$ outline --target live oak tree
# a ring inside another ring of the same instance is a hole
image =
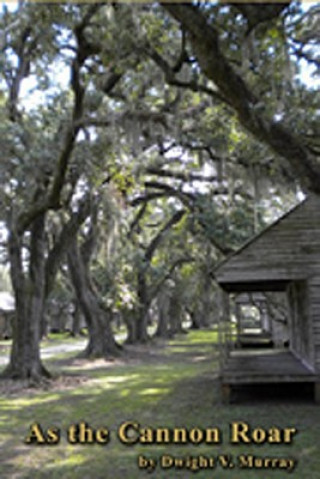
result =
[[[104,175],[108,169],[105,164],[106,153],[110,152],[108,135],[99,142],[94,141],[97,135],[96,127],[109,128],[114,136],[114,126],[123,120],[123,116],[114,107],[111,115],[103,100],[112,90],[125,72],[137,64],[136,56],[126,44],[126,39],[122,39],[123,49],[118,53],[119,42],[115,42],[111,37],[117,26],[114,22],[108,22],[108,9],[100,5],[83,6],[52,6],[49,11],[46,7],[22,4],[14,13],[5,9],[1,20],[3,24],[2,51],[2,127],[5,138],[2,167],[4,172],[2,198],[5,226],[8,231],[8,253],[12,282],[16,300],[16,315],[13,326],[13,342],[9,365],[4,374],[11,377],[37,379],[48,374],[40,361],[39,346],[45,301],[51,290],[61,258],[81,224],[90,213],[90,191],[87,199],[83,191],[83,175],[93,174],[104,161]],[[42,93],[43,98],[41,106],[37,98],[35,107],[28,105],[23,87],[29,78],[35,82],[37,91]],[[47,237],[51,216],[62,211],[64,217],[59,235],[50,243]],[[49,71],[56,66],[69,76],[66,86]],[[103,39],[109,41],[105,48],[101,42],[102,25],[105,25]],[[92,149],[85,147],[93,143]],[[100,149],[107,144],[107,150]]]
[[[317,60],[311,47],[316,33],[311,21],[317,12],[312,9],[305,14],[297,7],[286,4],[267,7],[265,12],[261,12],[260,6],[194,5],[166,5],[162,7],[181,23],[181,32],[164,17],[144,10],[139,24],[144,28],[142,37],[137,34],[137,47],[142,54],[156,65],[162,73],[164,82],[168,87],[158,115],[168,113],[162,123],[165,128],[170,120],[170,111],[174,113],[174,127],[169,134],[167,129],[154,140],[158,148],[159,162],[149,168],[149,173],[172,179],[185,177],[184,173],[168,170],[166,165],[174,162],[164,155],[172,145],[209,159],[215,164],[215,174],[219,177],[219,167],[225,167],[229,181],[231,173],[237,177],[242,165],[253,181],[255,199],[261,192],[261,176],[267,172],[270,178],[267,188],[273,195],[276,189],[270,190],[270,184],[283,184],[293,190],[299,186],[317,192],[318,184],[317,146],[315,142],[315,94],[297,80],[298,57],[317,65]],[[158,181],[145,181],[145,186],[150,190],[144,200],[151,200],[168,195],[189,202],[191,196]],[[235,141],[233,150],[228,144],[232,135],[240,135],[241,125],[254,136],[244,141]],[[201,124],[197,115],[201,116],[209,111],[213,112],[212,131],[208,120],[203,130],[195,128],[195,123]],[[259,211],[254,210],[254,230],[258,228],[262,218]],[[221,181],[215,194],[223,196],[223,187]],[[220,141],[215,129],[222,123]],[[241,199],[246,197],[244,187],[238,192]],[[145,28],[145,17],[150,20],[149,29]],[[211,237],[219,249],[216,234]],[[307,104],[308,115],[302,113]],[[189,125],[184,131],[183,120]],[[232,134],[225,133],[230,125]],[[171,35],[165,35],[169,25]],[[186,90],[197,95],[185,95]],[[243,142],[245,149],[238,154]],[[198,95],[198,103],[192,104]],[[230,192],[230,183],[225,190]]]
[[[90,94],[89,70],[95,67],[94,57],[101,49],[92,38],[87,38],[92,19],[101,7],[95,5],[82,7],[55,6],[49,12],[48,7],[22,4],[16,12],[5,11],[2,19],[4,35],[2,39],[2,81],[4,101],[2,107],[2,128],[6,138],[4,146],[2,166],[4,170],[2,200],[8,237],[8,250],[13,288],[16,301],[16,315],[13,327],[13,342],[9,364],[4,374],[11,377],[37,379],[48,374],[41,362],[39,351],[40,327],[42,320],[45,299],[50,289],[58,263],[68,244],[68,239],[76,234],[76,229],[86,217],[86,201],[77,199],[83,173],[90,162],[79,142],[81,131],[90,145],[90,132],[86,131],[90,124],[90,116],[101,104],[101,95],[108,94],[122,75],[111,67],[102,68],[100,63],[96,66],[101,94]],[[72,203],[78,205],[71,211],[70,222],[77,216],[83,216],[72,224],[67,234],[61,233],[60,237],[50,246],[46,240],[46,231],[49,215],[64,208],[70,209]],[[35,76],[37,80],[36,87],[44,96],[43,104],[32,108],[26,104],[26,96],[22,90],[24,80]],[[55,83],[49,67],[58,64],[68,71],[69,80],[64,88],[60,82]]]
[[[105,195],[96,196],[94,205],[89,216],[89,220],[83,229],[82,234],[75,235],[70,241],[67,256],[68,266],[72,283],[83,315],[87,325],[88,333],[88,343],[82,355],[84,357],[94,358],[95,357],[110,357],[118,355],[120,351],[120,347],[115,340],[112,328],[113,311],[106,301],[103,300],[103,294],[99,286],[99,282],[94,280],[95,276],[92,270],[92,260],[96,255],[96,251],[101,241],[101,235],[99,230],[104,226],[105,231],[103,235],[108,242],[112,234],[113,222],[111,207],[112,198],[108,199]],[[109,258],[103,255],[102,259],[105,270],[110,267],[108,263]],[[103,209],[107,214],[107,218],[103,217]]]
[[[227,253],[261,226],[263,219],[263,199],[282,194],[281,189],[290,196],[300,185],[307,190],[319,191],[318,147],[315,132],[317,103],[315,92],[296,79],[301,60],[317,65],[314,48],[316,7],[308,7],[305,12],[295,5],[269,5],[267,14],[261,15],[261,6],[247,5],[124,5],[65,5],[45,6],[22,4],[16,12],[5,11],[1,18],[3,34],[1,38],[1,128],[5,141],[2,146],[2,218],[9,233],[8,250],[17,310],[10,364],[6,372],[9,376],[38,378],[46,374],[39,356],[40,328],[45,299],[52,287],[59,263],[72,237],[69,259],[74,260],[74,271],[83,271],[83,288],[76,288],[83,305],[85,293],[92,296],[92,263],[82,261],[80,226],[91,215],[92,197],[107,184],[112,184],[125,213],[133,222],[136,238],[129,234],[124,258],[136,255],[130,274],[117,272],[130,291],[136,289],[134,327],[140,340],[145,338],[146,313],[155,295],[155,286],[162,286],[169,277],[177,284],[188,276],[183,268],[191,260],[190,267],[204,263],[199,252],[209,245],[208,255],[215,260]],[[26,100],[26,78],[32,79],[41,99],[32,109]],[[191,254],[178,255],[180,242],[188,234],[196,244]],[[58,237],[49,233],[51,221],[59,222]],[[161,220],[149,228],[148,221],[161,209]],[[101,320],[106,326],[106,338],[110,338],[109,321]],[[91,301],[87,311],[98,311]],[[105,352],[106,345],[98,348],[101,355]],[[165,254],[169,243],[173,254]],[[116,304],[115,298],[109,296],[110,304]]]
[[[31,6],[22,5],[17,13],[12,15],[6,12],[2,19],[5,31],[2,60],[4,63],[3,80],[6,84],[6,103],[3,109],[5,131],[7,140],[4,157],[6,164],[6,176],[4,180],[4,194],[3,198],[6,214],[6,226],[8,230],[8,248],[12,282],[16,303],[16,312],[13,324],[13,341],[9,365],[3,374],[16,378],[26,378],[37,379],[48,374],[41,361],[39,351],[39,341],[46,293],[49,286],[54,265],[48,265],[54,255],[57,262],[61,249],[53,245],[52,254],[47,254],[46,235],[46,223],[49,210],[59,209],[62,203],[68,201],[68,195],[64,188],[67,182],[72,189],[72,179],[67,177],[69,164],[80,128],[77,123],[83,115],[84,89],[80,76],[81,66],[93,52],[84,49],[82,32],[93,13],[93,8],[84,21],[78,22],[75,28],[75,54],[70,65],[70,91],[73,97],[69,103],[70,109],[62,112],[60,98],[54,96],[54,100],[35,111],[29,111],[21,99],[23,82],[30,74],[41,74],[44,82],[50,81],[44,70],[45,60],[53,61],[58,51],[56,39],[55,25],[52,16],[48,17],[43,7],[38,11]],[[56,20],[61,21],[62,10],[56,9]],[[58,113],[60,121],[53,121]]]

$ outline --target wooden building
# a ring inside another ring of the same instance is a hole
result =
[[[311,195],[301,203],[255,237],[221,263],[215,270],[215,277],[222,289],[223,305],[220,323],[221,351],[221,375],[222,389],[225,400],[229,400],[231,390],[233,386],[250,384],[283,383],[305,383],[310,382],[314,384],[315,400],[320,402],[320,197]],[[238,295],[243,293],[273,295],[282,295],[287,308],[286,322],[281,328],[270,327],[268,332],[273,336],[272,347],[267,349],[258,347],[238,348],[239,334],[234,304]],[[286,335],[281,343],[275,332],[281,337],[280,331],[286,331]]]

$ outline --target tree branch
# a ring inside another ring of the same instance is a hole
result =
[[[181,191],[174,188],[169,185],[156,182],[149,181],[144,183],[147,188],[153,188],[161,190],[161,193],[153,192],[149,193],[144,196],[136,198],[130,202],[132,206],[150,201],[156,198],[165,197],[174,197],[178,198],[187,209],[193,213],[200,213],[197,218],[200,225],[204,230],[207,228],[206,224],[201,219],[202,207],[198,200],[197,202],[198,197],[194,194]],[[232,252],[232,249],[216,240],[213,235],[210,235],[209,239],[212,245],[219,251],[223,254],[226,255]],[[221,188],[216,191],[216,194],[224,194],[228,193],[228,190],[223,188],[222,190]]]
[[[218,180],[218,177],[216,175],[210,176],[205,176],[196,174],[188,173],[183,173],[176,171],[168,170],[164,170],[160,168],[154,167],[148,167],[145,172],[148,174],[157,175],[155,176],[171,178],[187,182],[199,181],[204,182],[213,182]]]
[[[183,209],[176,212],[166,223],[160,230],[151,242],[147,248],[144,256],[147,263],[149,264],[155,252],[159,245],[162,241],[165,235],[175,224],[179,222],[186,213],[186,210]]]
[[[300,180],[306,188],[320,194],[320,165],[302,140],[298,138],[281,123],[267,116],[261,109],[262,99],[257,98],[239,74],[230,65],[220,48],[218,31],[208,21],[198,8],[192,5],[165,3],[161,5],[189,32],[192,45],[200,66],[204,74],[215,83],[223,97],[228,99],[228,104],[232,106],[238,117],[241,124],[258,139],[264,142],[287,161],[295,173],[296,178]]]
[[[147,200],[146,202],[143,203],[137,214],[131,223],[129,229],[128,238],[130,239],[136,228],[138,228],[139,223],[140,221],[143,217],[147,210],[148,204]]]
[[[184,88],[196,92],[202,92],[207,94],[213,98],[219,101],[224,103],[228,103],[228,99],[220,95],[217,91],[203,85],[202,85],[195,81],[182,81],[176,78],[176,73],[180,70],[182,66],[181,61],[176,65],[172,67],[170,65],[156,50],[152,48],[150,44],[145,47],[145,51],[148,56],[158,65],[165,75],[165,79],[166,83],[172,86],[176,86],[180,88]]]
[[[171,266],[168,271],[160,281],[153,287],[151,292],[150,295],[150,302],[151,302],[153,298],[154,298],[161,288],[165,282],[166,280],[170,279],[174,272],[177,268],[189,263],[195,262],[195,259],[191,257],[181,257],[183,258],[178,258]]]
[[[167,196],[171,196],[179,198],[183,204],[190,208],[190,202],[194,202],[196,200],[196,196],[193,194],[188,192],[183,192],[174,188],[169,185],[162,183],[161,183],[154,181],[146,181],[145,183],[145,187],[148,188],[152,188],[156,189],[161,190],[166,193]]]
[[[151,192],[144,195],[135,197],[129,202],[130,206],[135,207],[139,205],[140,204],[146,204],[151,201],[161,198],[170,196],[171,195],[166,192]]]

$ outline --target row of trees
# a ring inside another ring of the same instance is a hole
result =
[[[252,5],[130,5],[108,4],[72,5],[64,4],[45,6],[21,3],[16,10],[2,9],[0,106],[1,122],[1,218],[6,238],[3,242],[3,262],[9,262],[16,305],[11,358],[4,375],[17,378],[38,378],[48,374],[41,361],[39,350],[46,308],[61,283],[71,291],[86,320],[90,339],[84,354],[88,356],[115,355],[120,351],[112,332],[113,317],[121,315],[127,327],[129,342],[146,341],[150,311],[158,311],[158,335],[173,334],[181,329],[181,318],[188,316],[195,327],[206,325],[215,305],[212,271],[216,262],[261,228],[265,221],[296,200],[296,192],[304,187],[318,193],[319,183],[318,147],[315,132],[317,102],[315,91],[299,79],[299,70],[305,61],[312,67],[318,63],[315,50],[317,7],[302,8],[295,3],[259,7]]]

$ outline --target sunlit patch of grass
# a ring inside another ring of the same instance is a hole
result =
[[[106,367],[114,366],[114,362],[107,362],[106,359],[98,359],[90,360],[90,361],[82,359],[78,359],[76,358],[71,362],[67,365],[64,366],[64,370],[72,372],[73,371],[87,371],[91,372],[93,370],[97,369],[101,369],[105,370]],[[55,360],[55,358],[52,359]]]
[[[85,455],[79,452],[75,453],[74,450],[74,446],[67,446],[67,450],[69,454],[64,458],[59,458],[58,461],[53,461],[48,467],[49,471],[51,465],[53,469],[54,468],[54,464],[58,462],[59,463],[59,467],[65,467],[63,466],[73,467],[71,466],[78,467],[80,466],[87,461]]]
[[[167,394],[170,390],[169,388],[161,388],[163,389],[157,388],[148,388],[141,390],[139,394],[143,396],[144,395],[153,395],[158,396],[163,394]]]
[[[66,360],[75,358],[76,355],[84,349],[80,347],[78,348],[80,349],[76,350],[63,352],[57,353],[50,357],[46,357],[43,361],[44,365],[46,365],[50,369],[51,364],[54,362]]]
[[[173,338],[169,343],[170,345],[179,344],[186,344],[190,345],[202,343],[205,347],[209,347],[216,343],[218,339],[218,331],[216,327],[210,329],[204,330],[195,330],[184,335],[180,335],[179,338]]]
[[[60,395],[55,393],[51,394],[47,394],[43,396],[26,397],[16,398],[8,403],[8,401],[3,399],[0,400],[0,408],[3,410],[7,409],[14,410],[18,410],[25,407],[28,407],[35,404],[40,406],[46,403],[55,401],[59,399]]]
[[[48,333],[47,337],[42,341],[43,344],[52,343],[53,341],[57,342],[60,341],[73,340],[76,338],[70,334],[71,333],[67,331],[63,331],[61,332],[52,332]]]

